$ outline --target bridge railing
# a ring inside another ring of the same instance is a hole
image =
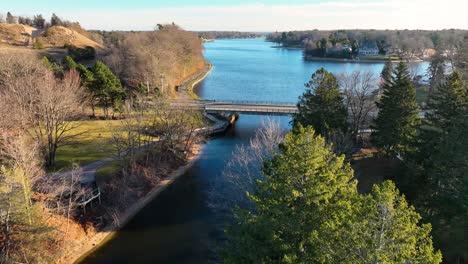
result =
[[[259,101],[241,100],[200,100],[201,102],[210,103],[230,104],[237,104],[256,105],[262,105],[281,106],[295,106],[296,104],[292,102],[288,102],[274,101],[276,102],[268,101]]]
[[[296,106],[296,103],[292,102],[282,101],[262,101],[240,100],[203,100],[181,99],[169,99],[169,102],[174,103],[181,103],[202,104],[210,103],[229,104],[236,104],[257,105],[273,105]]]

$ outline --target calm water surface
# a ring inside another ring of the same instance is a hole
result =
[[[204,147],[201,157],[188,172],[147,206],[112,239],[81,263],[209,263],[216,262],[214,250],[222,235],[215,224],[222,220],[223,214],[207,206],[209,188],[216,182],[223,182],[222,172],[234,149],[237,144],[246,144],[259,126],[263,117],[257,116],[242,115],[238,123],[224,135],[210,140]],[[304,85],[318,68],[323,67],[334,73],[348,72],[356,70],[372,71],[379,74],[384,64],[327,63],[323,62],[303,62],[302,51],[271,48],[272,44],[259,39],[254,40],[221,40],[206,44],[205,57],[215,65],[212,73],[197,87],[196,91],[203,99],[266,101],[271,102],[295,102],[304,89]],[[283,127],[288,127],[289,117],[278,118]],[[422,64],[418,67],[421,74],[427,69],[427,64]]]

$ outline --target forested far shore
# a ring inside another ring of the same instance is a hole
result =
[[[453,53],[455,49],[461,46],[467,33],[467,30],[451,29],[445,30],[318,30],[279,32],[272,33],[267,35],[266,40],[274,42],[283,47],[296,47],[303,48],[306,55],[320,57],[329,56],[327,57],[350,58],[357,56],[372,56],[385,55],[396,56],[404,58],[423,57],[429,57],[433,55],[432,48],[447,53]]]
[[[266,35],[266,33],[249,32],[229,31],[194,31],[194,33],[198,34],[201,38],[210,40],[217,39],[234,39],[257,38],[262,37]]]

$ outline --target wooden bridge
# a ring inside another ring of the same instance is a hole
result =
[[[171,106],[177,108],[192,109],[203,110],[207,113],[239,113],[259,115],[290,115],[294,114],[298,112],[297,106],[295,104],[287,103],[260,102],[248,101],[229,101],[207,100],[171,100],[170,103]]]

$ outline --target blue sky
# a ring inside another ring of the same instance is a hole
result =
[[[184,0],[84,0],[77,1],[61,0],[0,0],[0,14],[10,11],[15,15],[32,15],[40,12],[48,18],[53,11],[65,19],[78,21],[88,29],[123,30],[150,30],[158,23],[169,23],[174,22],[189,30],[228,30],[251,31],[275,31],[313,29],[353,29],[357,28],[394,29],[421,29],[468,28],[468,21],[465,17],[464,10],[468,9],[468,0],[462,0],[377,0],[256,0],[252,1],[242,0],[200,0],[196,1]]]

